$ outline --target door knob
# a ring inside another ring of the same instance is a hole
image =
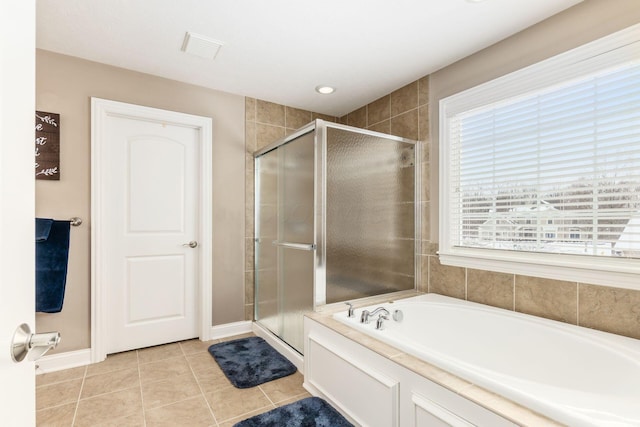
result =
[[[196,248],[198,246],[198,242],[196,241],[191,241],[182,245],[183,246],[192,248]]]
[[[14,362],[21,362],[29,354],[29,360],[36,360],[50,350],[55,348],[60,343],[61,337],[59,332],[50,332],[38,334],[33,334],[27,324],[21,324],[16,330],[13,337],[11,345],[11,355]]]

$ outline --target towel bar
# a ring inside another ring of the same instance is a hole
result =
[[[77,217],[73,217],[69,219],[70,225],[75,226],[80,226],[82,223],[83,222],[81,218]]]

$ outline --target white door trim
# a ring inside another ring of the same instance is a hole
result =
[[[199,302],[198,309],[199,339],[204,340],[211,340],[212,314],[212,138],[212,119],[209,118],[91,97],[91,178],[91,297],[91,361],[95,363],[106,359],[106,289],[104,281],[105,268],[103,251],[100,242],[104,241],[102,198],[104,194],[103,183],[108,179],[109,171],[105,169],[100,155],[101,147],[108,142],[103,138],[106,119],[110,116],[139,119],[189,127],[199,130],[201,147],[200,170],[200,186],[199,190],[200,206],[199,218],[200,222],[199,251],[199,276],[197,296]]]

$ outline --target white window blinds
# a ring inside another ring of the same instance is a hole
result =
[[[439,256],[443,264],[593,283],[614,284],[640,290],[640,24],[441,100],[440,105],[440,135]]]
[[[453,245],[508,250],[612,256],[640,257],[640,64],[628,64],[559,85],[455,115],[449,121],[450,169],[450,230]]]

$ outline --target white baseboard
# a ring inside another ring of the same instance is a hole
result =
[[[252,321],[241,321],[214,326],[212,326],[210,336],[211,339],[217,339],[252,332]]]
[[[42,374],[76,367],[88,365],[91,363],[91,349],[80,350],[48,355],[46,355],[39,359],[35,362],[36,368],[36,374]]]
[[[36,374],[42,374],[82,366],[91,364],[91,349],[80,350],[48,355],[46,355],[35,362],[36,366]],[[252,332],[252,321],[241,321],[211,327],[211,339],[217,339]]]
[[[258,336],[264,339],[267,343],[273,347],[281,354],[294,364],[300,373],[304,374],[304,361],[303,356],[293,349],[272,333],[257,323],[253,323],[252,328],[253,332]]]

